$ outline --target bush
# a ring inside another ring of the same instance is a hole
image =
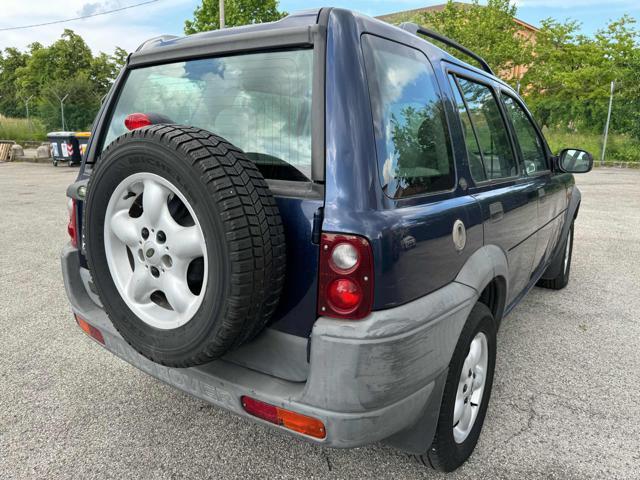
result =
[[[590,133],[581,133],[549,129],[545,129],[544,134],[551,148],[552,152],[557,153],[563,148],[569,148],[573,147],[587,150],[593,155],[596,165],[599,163],[601,157],[602,141],[602,135]],[[640,141],[627,135],[610,133],[608,139],[605,159],[607,163],[614,162],[636,162],[640,163]]]
[[[29,120],[22,118],[9,118],[0,115],[0,139],[5,140],[12,140],[18,142],[33,140],[46,140],[46,131],[44,126],[40,120],[33,118]]]

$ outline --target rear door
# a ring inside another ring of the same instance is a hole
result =
[[[470,190],[481,206],[484,225],[484,243],[499,246],[506,254],[509,264],[509,284],[507,304],[511,304],[530,282],[536,250],[536,235],[538,223],[537,198],[538,181],[524,175],[512,143],[507,125],[498,101],[498,91],[489,79],[462,69],[450,71],[450,81],[464,130],[470,169],[474,184]]]
[[[566,208],[566,188],[561,175],[553,175],[550,158],[542,136],[524,105],[516,96],[503,90],[501,96],[504,107],[511,124],[518,152],[525,168],[525,174],[536,182],[538,195],[538,234],[536,252],[534,260],[534,271],[544,268],[558,240],[562,226],[563,213]]]

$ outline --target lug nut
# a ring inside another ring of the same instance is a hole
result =
[[[156,238],[157,242],[161,244],[165,242],[166,240],[166,236],[164,232],[162,231],[158,231],[156,235]]]
[[[158,269],[158,268],[152,266],[150,270],[152,275],[157,278],[158,276],[159,278],[160,273]]]
[[[144,226],[141,233],[144,240],[148,239],[149,235],[149,230],[145,227]]]

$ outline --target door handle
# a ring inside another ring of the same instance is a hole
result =
[[[504,211],[503,206],[501,202],[497,202],[489,205],[490,217],[491,221],[496,222],[501,220],[504,216]]]

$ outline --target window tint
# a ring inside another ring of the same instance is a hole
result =
[[[423,193],[447,190],[453,188],[455,180],[453,160],[442,100],[438,93],[432,68],[423,54],[414,49],[370,35],[364,35],[362,39],[372,108],[380,179],[386,194],[395,199]]]
[[[487,179],[483,164],[481,151],[466,107],[459,90],[454,75],[449,76],[455,100],[463,128],[463,132],[468,156],[469,165],[472,177],[477,181],[483,181]]]
[[[468,113],[475,131],[480,148],[486,179],[496,179],[510,177],[517,175],[517,165],[501,113],[492,90],[488,87],[463,78],[457,78],[468,109]]]
[[[298,180],[310,177],[311,167],[311,110],[313,50],[294,50],[233,56],[189,61],[136,69],[131,71],[122,90],[106,136],[104,146],[126,132],[124,120],[127,115],[138,112],[161,114],[175,123],[199,127],[220,135],[243,150],[257,165],[265,177]]]
[[[526,112],[519,103],[507,95],[502,96],[508,114],[513,125],[527,174],[531,174],[549,169],[546,162],[545,151],[541,139]]]

